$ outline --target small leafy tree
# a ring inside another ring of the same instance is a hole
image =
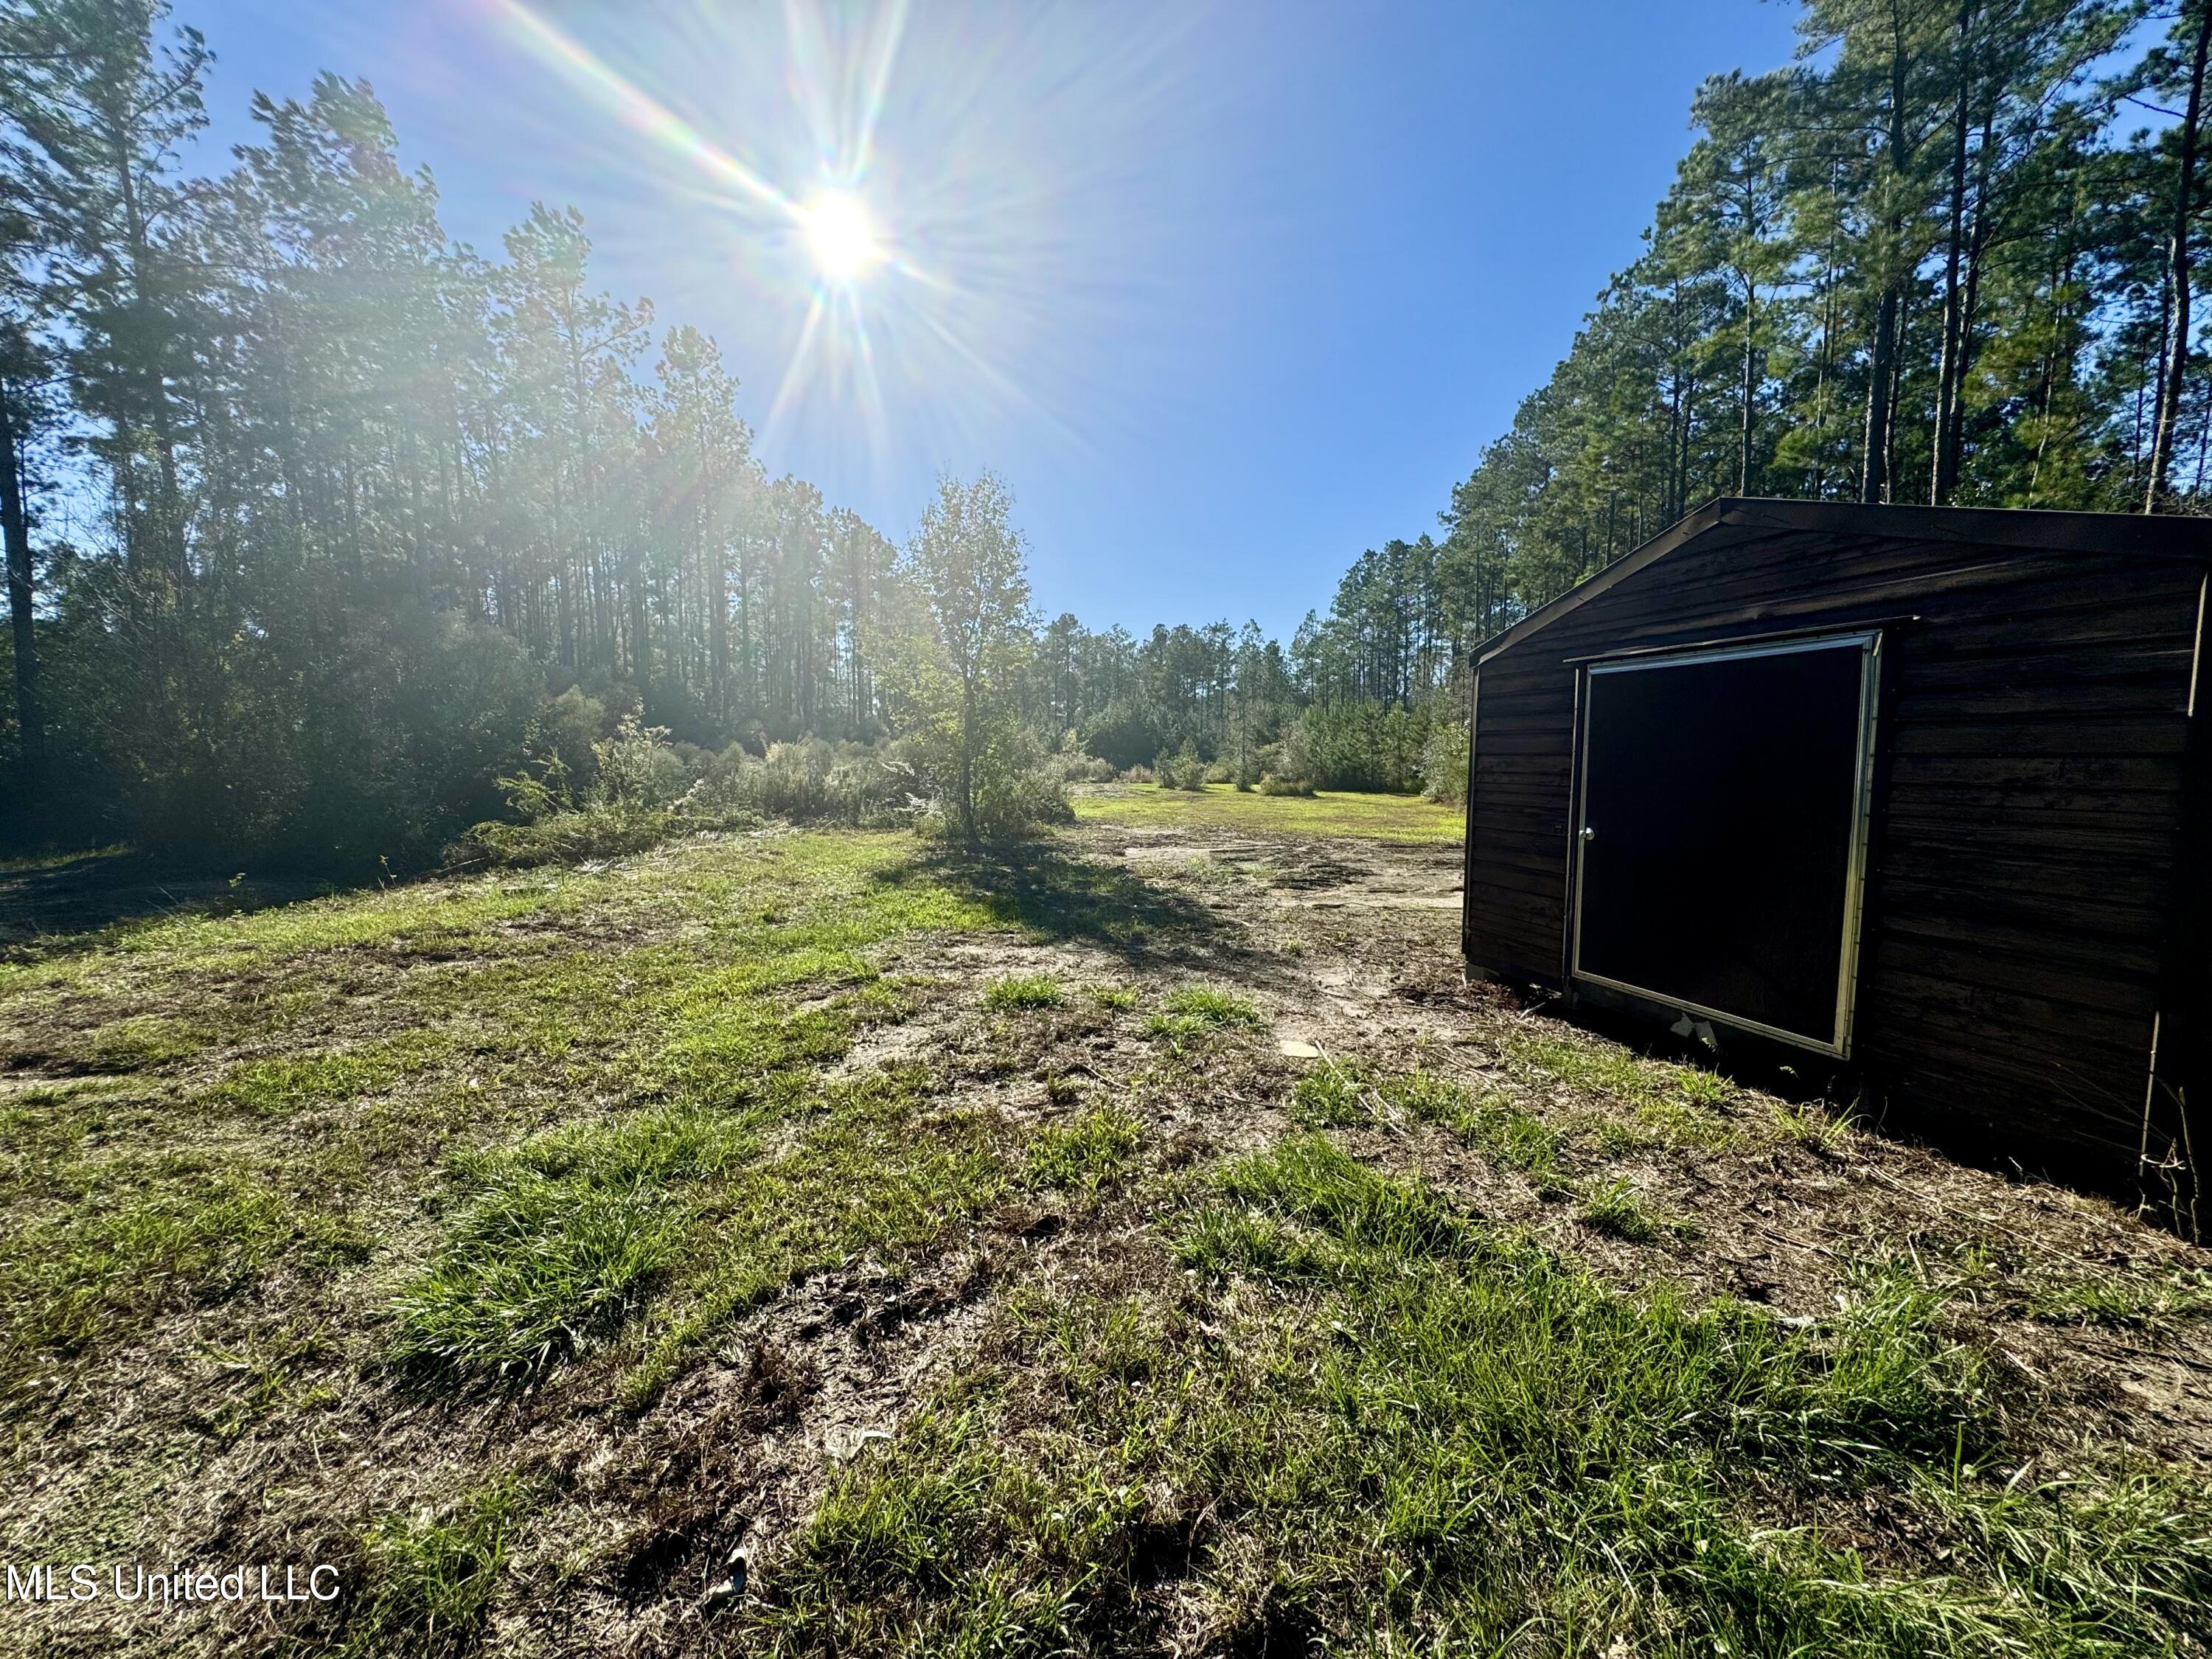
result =
[[[978,814],[979,788],[1003,789],[1035,759],[1018,722],[1013,694],[1033,641],[1024,543],[1010,522],[1011,496],[1001,480],[987,471],[971,483],[943,478],[907,554],[903,571],[926,618],[926,637],[908,637],[885,672],[908,718],[902,722],[931,758],[952,823],[963,840],[978,840],[987,817],[994,830],[1005,828],[1004,813]]]

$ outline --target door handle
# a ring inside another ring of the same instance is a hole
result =
[[[1580,839],[1586,843],[1595,841],[1596,831],[1593,826],[1584,825],[1580,831]]]

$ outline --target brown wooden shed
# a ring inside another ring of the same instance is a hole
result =
[[[1935,1139],[2124,1196],[2143,1193],[2194,1229],[2192,1146],[2212,1127],[2204,1024],[2212,1015],[2212,752],[2199,700],[2212,521],[2162,517],[1720,499],[1498,635],[1479,654],[1473,712],[1462,941],[1471,966],[1714,1042],[1791,1055],[1855,1080],[1897,1121]]]

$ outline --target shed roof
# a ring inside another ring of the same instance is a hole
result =
[[[1477,667],[1656,562],[1692,544],[1720,536],[1746,541],[1779,532],[1809,532],[2032,550],[2142,555],[2212,562],[2212,519],[2189,516],[1856,503],[1763,498],[1717,497],[1497,635],[1478,653]]]

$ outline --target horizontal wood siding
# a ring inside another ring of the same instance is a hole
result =
[[[1559,983],[1565,919],[1575,670],[1567,659],[1785,630],[1885,622],[1885,688],[1853,1058],[1922,1121],[1978,1132],[2037,1161],[2087,1158],[2098,1180],[2133,1174],[2153,1028],[2176,898],[2189,680],[2203,563],[2187,560],[1722,525],[1510,645],[1483,664],[1468,824],[1467,945],[1476,964],[1544,984]]]

